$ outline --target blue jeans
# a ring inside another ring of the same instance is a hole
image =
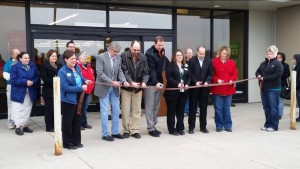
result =
[[[185,114],[189,114],[189,96],[187,96],[187,99],[185,105],[184,112]]]
[[[112,135],[118,134],[119,126],[119,116],[120,106],[119,95],[116,95],[114,91],[113,87],[110,87],[108,93],[105,97],[101,97],[99,98],[100,104],[101,119],[102,133],[102,137],[107,136],[109,135],[108,128],[108,116],[109,106],[111,105],[112,127],[111,131]]]
[[[278,109],[279,113],[280,118],[282,115],[283,117],[284,105],[284,99],[280,97],[279,98],[279,103],[278,107],[279,111]]]
[[[232,95],[226,96],[218,95],[214,95],[214,100],[215,118],[216,128],[219,129],[230,129],[232,128],[232,124],[230,108],[232,100]]]
[[[266,121],[264,125],[264,127],[268,128],[270,127],[274,129],[274,130],[278,130],[279,120],[279,112],[278,108],[279,100],[280,90],[267,90],[263,89],[261,92],[261,98],[263,107],[265,114]]]
[[[81,126],[84,127],[88,126],[87,125],[87,114],[86,116],[89,103],[89,100],[90,94],[84,94],[84,99],[83,99],[81,112],[82,116]]]

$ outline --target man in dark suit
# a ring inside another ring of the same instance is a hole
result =
[[[117,42],[110,42],[107,52],[103,53],[96,58],[96,65],[97,77],[96,82],[101,83],[106,83],[104,84],[95,84],[94,94],[99,97],[100,105],[101,118],[102,134],[102,139],[108,141],[114,141],[114,138],[123,139],[124,137],[118,132],[119,128],[119,113],[120,109],[119,102],[120,102],[119,97],[119,88],[122,84],[125,86],[131,86],[127,81],[121,68],[121,63],[122,59],[118,54],[121,48],[120,44]],[[112,123],[112,136],[109,135],[108,128],[108,113],[110,104],[111,105]],[[111,85],[104,85],[109,84]]]
[[[191,86],[199,86],[199,88],[190,89],[189,98],[189,116],[188,120],[189,128],[188,134],[193,134],[194,132],[196,116],[197,107],[198,103],[200,107],[200,114],[199,118],[200,122],[200,131],[204,133],[209,133],[209,132],[206,127],[207,123],[207,109],[209,94],[209,88],[206,86],[210,83],[213,76],[213,69],[211,60],[209,57],[205,57],[205,53],[206,51],[204,47],[202,46],[198,46],[197,49],[197,55],[193,57],[193,58],[189,60],[189,66],[191,73]]]

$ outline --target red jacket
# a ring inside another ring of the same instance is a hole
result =
[[[77,61],[77,64],[80,68],[82,72],[83,77],[87,80],[91,80],[92,82],[93,83],[87,86],[87,91],[85,91],[85,94],[91,94],[93,92],[94,86],[95,85],[94,82],[95,82],[94,71],[90,64],[88,63],[86,67],[84,65],[83,66],[81,62]]]
[[[212,83],[218,83],[218,79],[223,80],[224,83],[228,83],[230,80],[234,82],[235,81],[237,80],[238,76],[238,74],[235,62],[233,60],[229,59],[227,59],[225,63],[222,62],[219,56],[218,58],[216,58],[212,61],[214,72],[213,78],[212,79]],[[224,95],[226,96],[231,95],[236,93],[235,86],[233,85],[223,85],[221,86],[214,86],[210,88],[211,93],[213,94]]]

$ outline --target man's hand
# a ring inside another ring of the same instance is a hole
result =
[[[142,88],[145,88],[146,86],[147,85],[143,82],[141,85]]]
[[[198,81],[197,83],[196,81],[196,86],[201,86],[202,82],[203,81]]]
[[[161,83],[157,83],[156,86],[157,89],[162,89],[163,88],[163,84]]]
[[[208,83],[206,81],[203,85],[206,87],[208,87]]]
[[[117,81],[112,81],[113,88],[114,87],[120,87],[121,86],[121,82]]]
[[[125,80],[124,85],[125,87],[129,87],[131,85],[126,81]]]
[[[184,84],[183,83],[179,83],[178,86],[178,88],[182,88],[180,89],[184,88]]]
[[[132,82],[131,83],[131,87],[138,88],[140,88],[140,83]]]

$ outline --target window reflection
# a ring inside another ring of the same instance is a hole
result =
[[[86,4],[66,3],[58,3],[36,2],[32,2],[30,7],[31,17],[31,24],[54,25],[80,26],[99,27],[106,27],[106,17],[105,6],[90,5]]]
[[[172,29],[172,10],[170,9],[154,8],[133,8],[125,7],[113,6],[109,8],[110,12],[110,27],[129,28],[142,28],[161,29]]]

